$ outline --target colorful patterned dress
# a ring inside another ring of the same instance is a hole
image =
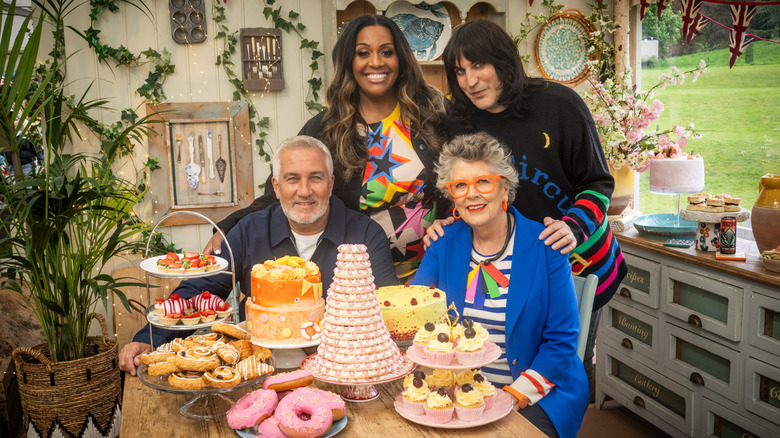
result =
[[[423,236],[436,217],[436,202],[434,196],[434,187],[425,181],[433,181],[425,176],[432,174],[432,169],[427,169],[412,142],[412,136],[408,125],[401,118],[398,104],[394,111],[382,121],[369,125],[366,130],[368,158],[362,181],[360,201],[360,209],[383,227],[389,239],[397,276],[402,279],[415,272],[424,254]]]

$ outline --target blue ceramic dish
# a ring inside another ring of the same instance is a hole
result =
[[[697,228],[697,222],[690,221],[683,219],[678,215],[673,213],[667,213],[663,214],[653,214],[640,216],[634,220],[633,224],[642,235],[653,238],[665,239],[683,237],[695,237]]]

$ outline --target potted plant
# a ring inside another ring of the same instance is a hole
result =
[[[120,381],[116,342],[111,340],[104,320],[98,315],[104,336],[89,337],[90,326],[99,304],[107,307],[109,294],[113,293],[129,308],[121,287],[143,284],[116,278],[102,272],[103,266],[112,257],[142,249],[143,241],[134,238],[150,228],[135,217],[132,209],[144,197],[145,187],[114,175],[111,168],[120,158],[122,147],[147,135],[145,125],[151,122],[149,116],[139,119],[100,144],[100,151],[94,155],[69,152],[79,124],[94,125],[98,122],[88,115],[88,110],[106,105],[104,100],[85,101],[84,97],[74,101],[55,78],[58,71],[56,59],[49,73],[41,78],[35,91],[29,93],[40,42],[42,20],[29,32],[27,46],[22,51],[23,30],[14,40],[11,35],[14,6],[12,2],[0,31],[0,51],[10,53],[0,64],[6,78],[0,86],[0,148],[18,162],[18,148],[30,125],[29,121],[41,115],[46,162],[40,175],[24,175],[19,172],[12,178],[0,180],[0,199],[3,203],[0,239],[0,285],[23,294],[34,309],[47,342],[33,348],[21,347],[13,352],[28,435],[86,435],[116,436],[119,431]],[[21,28],[27,29],[29,17]]]

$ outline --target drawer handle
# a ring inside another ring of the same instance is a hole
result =
[[[627,349],[632,350],[633,350],[633,346],[631,340],[627,339],[629,338],[624,338],[621,343],[622,346]]]
[[[696,315],[690,315],[687,322],[695,327],[701,328],[702,326],[701,319]]]
[[[620,289],[619,294],[621,296],[626,298],[631,299],[631,294],[630,290],[624,287]]]
[[[704,380],[702,376],[698,373],[697,372],[693,372],[690,376],[690,381],[697,385],[704,386]]]
[[[643,399],[639,396],[636,396],[633,401],[633,404],[638,407],[643,408],[645,408],[645,403]]]

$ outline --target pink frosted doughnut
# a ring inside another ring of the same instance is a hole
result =
[[[332,410],[327,405],[326,401],[315,392],[302,388],[285,397],[279,404],[274,415],[279,423],[279,429],[287,436],[293,438],[312,438],[321,436],[331,427],[333,416]]]
[[[304,370],[298,370],[296,371],[276,374],[266,378],[263,383],[263,389],[271,389],[277,391],[284,391],[307,386],[312,383],[313,379],[311,372]]]
[[[271,416],[262,422],[258,426],[258,431],[262,438],[287,438],[286,435],[281,432],[278,421],[275,417]]]
[[[272,416],[278,404],[278,400],[276,392],[271,390],[260,389],[250,392],[237,401],[228,411],[226,417],[229,426],[234,429],[241,429],[251,427]]]
[[[327,405],[331,410],[333,415],[333,420],[334,422],[339,420],[346,415],[346,405],[344,400],[338,395],[332,392],[318,389],[316,388],[306,388],[305,390],[313,391],[326,401]]]

